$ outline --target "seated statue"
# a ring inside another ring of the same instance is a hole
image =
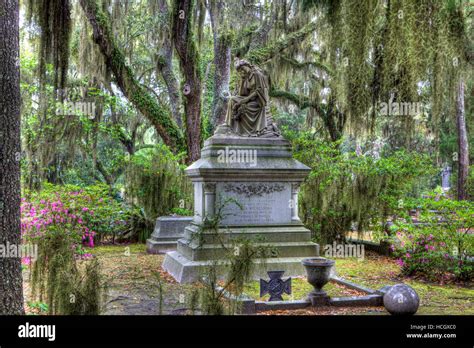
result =
[[[269,103],[270,79],[262,70],[255,66],[244,60],[236,60],[235,67],[241,78],[236,95],[232,96],[229,101],[226,119],[226,124],[231,130],[234,133],[241,136],[256,137],[277,137],[282,136],[273,121],[269,111]]]

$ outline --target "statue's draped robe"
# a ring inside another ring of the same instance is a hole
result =
[[[235,100],[230,100],[226,118],[226,122],[233,130],[237,134],[245,136],[258,136],[265,131],[267,124],[266,116],[269,99],[269,82],[264,73],[254,68],[242,82],[239,89],[239,95],[234,97]],[[255,91],[256,95],[250,100],[241,104],[236,111],[234,107],[236,102],[240,102]]]

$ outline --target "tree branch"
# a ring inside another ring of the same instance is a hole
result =
[[[80,0],[81,5],[93,29],[93,36],[94,40],[99,46],[101,51],[104,56],[107,67],[113,72],[117,83],[123,93],[151,123],[155,128],[165,144],[169,146],[174,152],[178,152],[184,148],[184,139],[181,131],[171,117],[169,111],[165,108],[157,103],[153,97],[144,89],[136,79],[130,67],[126,65],[124,56],[115,41],[108,17],[97,4],[95,0]]]
[[[315,30],[316,26],[316,22],[311,22],[299,30],[290,34],[283,38],[271,43],[265,47],[253,49],[248,52],[247,57],[252,63],[256,64],[260,64],[264,63],[294,44],[299,42]]]
[[[305,96],[289,92],[288,91],[272,89],[270,92],[270,96],[276,98],[285,99],[290,101],[296,105],[302,110],[311,107],[316,109],[319,110],[319,104],[315,102],[314,102],[309,98]]]

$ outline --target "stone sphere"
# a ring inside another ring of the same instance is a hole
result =
[[[403,284],[396,284],[387,291],[383,297],[384,308],[385,307],[387,311],[393,315],[412,315],[416,313],[418,309],[420,301],[419,297],[415,290],[411,287],[407,285]]]

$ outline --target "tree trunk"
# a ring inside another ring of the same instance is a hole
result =
[[[458,136],[458,151],[459,161],[458,178],[457,189],[458,199],[461,200],[467,199],[467,192],[466,183],[468,175],[469,165],[469,154],[467,134],[466,125],[464,103],[464,88],[465,90],[464,82],[462,78],[460,78],[457,94],[456,109],[457,128]]]
[[[180,98],[179,85],[174,73],[172,63],[172,56],[173,49],[171,39],[171,33],[168,26],[166,25],[159,28],[163,37],[162,45],[158,51],[157,68],[163,79],[167,88],[168,93],[170,100],[171,111],[173,116],[179,127],[182,127],[182,120],[180,110],[181,103]],[[169,17],[169,9],[167,0],[160,0],[159,7],[160,7],[160,11],[165,17]]]
[[[6,248],[10,246],[19,247],[21,242],[20,221],[20,173],[19,156],[21,152],[20,145],[20,107],[21,103],[20,92],[19,28],[19,9],[18,0],[0,0],[0,76],[3,76],[0,80],[0,244]],[[21,258],[0,257],[0,314],[24,314],[22,284]]]
[[[212,114],[212,125],[213,129],[224,122],[228,105],[230,76],[231,54],[232,39],[231,35],[225,27],[224,18],[225,7],[223,0],[211,0],[209,3],[209,12],[213,31],[214,49],[214,63],[215,67],[213,105]]]
[[[186,129],[188,156],[187,161],[192,162],[200,159],[201,141],[201,78],[199,70],[199,54],[193,37],[192,22],[193,7],[194,5],[193,0],[183,0],[181,1],[175,1],[172,20],[173,40],[176,51],[178,55],[185,82],[183,88],[186,123]]]

